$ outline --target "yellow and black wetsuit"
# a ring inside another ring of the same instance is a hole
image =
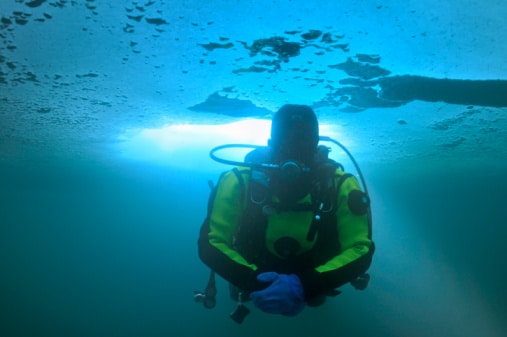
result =
[[[358,197],[365,196],[354,176],[345,173],[339,169],[335,170],[332,178],[333,190],[333,211],[319,215],[320,220],[317,228],[312,230],[316,216],[313,210],[302,207],[297,210],[280,210],[259,218],[246,213],[250,202],[248,194],[248,189],[252,168],[240,167],[223,173],[208,206],[208,215],[201,229],[198,245],[200,259],[222,277],[246,293],[266,287],[255,279],[258,274],[267,271],[296,274],[301,279],[307,300],[326,294],[363,274],[370,266],[375,247],[371,237],[371,226],[366,209],[356,206]],[[313,204],[312,195],[309,193],[296,203],[302,206]],[[253,230],[246,231],[254,237],[237,238],[243,231],[246,221]],[[282,248],[284,241],[292,247],[290,255],[285,255]],[[246,251],[238,241],[250,243],[250,247]],[[276,194],[269,197],[276,203]],[[254,235],[260,236],[262,240],[256,240]]]

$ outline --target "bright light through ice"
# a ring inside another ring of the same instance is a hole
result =
[[[201,125],[191,124],[169,125],[159,128],[135,130],[130,130],[120,137],[120,146],[122,154],[128,158],[165,164],[172,166],[188,169],[206,170],[218,168],[225,169],[223,165],[213,162],[209,157],[209,151],[216,146],[226,144],[240,144],[266,145],[270,135],[271,120],[247,119],[227,124]],[[228,159],[242,162],[244,155],[250,150],[246,149],[226,150],[218,154]],[[327,136],[334,137],[336,130],[332,131],[328,125],[320,125],[321,134]]]
[[[122,154],[131,159],[153,161],[179,167],[200,169],[212,165],[208,154],[211,149],[216,146],[229,143],[238,143],[260,145],[266,145],[269,137],[271,121],[266,120],[249,119],[227,124],[201,125],[188,124],[170,125],[155,129],[130,130],[124,135],[120,137]],[[242,157],[232,159],[241,161]],[[234,153],[228,152],[228,156]]]

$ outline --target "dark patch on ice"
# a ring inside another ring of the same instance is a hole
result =
[[[52,2],[51,5],[52,6],[56,7],[61,8],[65,7],[66,3],[66,1],[62,0],[54,2]]]
[[[213,43],[203,44],[198,44],[207,50],[209,51],[213,51],[215,49],[225,49],[232,48],[234,45],[231,43],[217,43],[211,42]]]
[[[160,18],[146,18],[146,20],[149,24],[153,24],[158,26],[160,25],[164,25],[169,23],[164,19]]]
[[[507,80],[468,80],[440,79],[418,76],[410,76],[398,76],[383,78],[378,81],[381,88],[381,97],[388,100],[409,101],[419,100],[431,102],[444,102],[453,104],[472,105],[499,107],[507,107]]]
[[[12,24],[12,22],[9,18],[3,17],[2,17],[0,21],[3,25],[8,25]]]
[[[278,36],[273,37],[255,40],[250,47],[246,42],[241,42],[245,48],[250,51],[250,56],[255,56],[260,53],[260,54],[275,57],[284,62],[288,62],[289,58],[294,57],[299,55],[301,47],[299,43],[295,42],[290,42],[286,40],[286,38]]]
[[[27,6],[33,8],[41,6],[45,1],[46,3],[46,0],[32,0],[34,1],[30,1],[26,3]]]
[[[144,15],[139,15],[135,16],[131,15],[127,15],[128,18],[137,22],[140,22],[142,20],[143,16]]]
[[[328,32],[326,33],[322,36],[321,42],[328,43],[332,43],[336,40],[334,40],[331,33]]]
[[[28,20],[20,18],[16,18],[15,21],[16,23],[20,25],[24,25],[28,23]]]
[[[282,70],[282,65],[299,56],[302,49],[307,48],[317,49],[314,55],[321,56],[328,52],[333,52],[337,49],[348,52],[348,44],[344,43],[336,43],[345,36],[322,31],[311,29],[305,32],[298,30],[284,32],[285,36],[275,36],[256,39],[252,42],[236,41],[240,44],[248,51],[251,58],[257,57],[253,64],[242,64],[236,69],[232,70],[233,73],[238,74],[246,72],[276,72]],[[229,40],[229,38],[220,37],[220,42],[213,42],[205,44],[197,44],[210,51],[223,46],[221,42]],[[229,42],[226,47],[234,47],[233,43]],[[262,56],[263,60],[256,60]],[[242,57],[236,60],[244,60]],[[200,62],[205,63],[202,59]]]
[[[233,70],[233,73],[237,74],[244,73],[259,73],[267,71],[269,71],[269,69],[265,67],[253,66],[246,68],[241,68]]]
[[[306,33],[302,34],[301,37],[306,40],[314,40],[321,36],[323,33],[322,31],[318,30],[311,30]]]
[[[398,76],[384,77],[368,81],[355,78],[351,78],[340,81],[341,87],[336,88],[329,86],[329,92],[322,100],[315,102],[315,106],[334,106],[343,108],[343,111],[358,111],[369,108],[398,107],[417,100],[431,102],[442,102],[454,104],[477,106],[507,107],[507,80],[463,80],[441,79],[408,75],[406,76]],[[365,75],[356,74],[361,77]]]
[[[79,78],[84,78],[88,77],[93,78],[100,76],[99,75],[95,73],[88,73],[84,74],[76,74],[76,77]]]
[[[349,76],[358,77],[367,80],[383,76],[388,76],[391,72],[385,69],[378,66],[367,64],[369,63],[355,62],[349,57],[346,62],[334,65],[329,65],[330,69],[331,68],[342,70],[346,72]]]
[[[193,111],[213,113],[230,116],[239,117],[256,117],[261,116],[261,117],[272,114],[272,111],[264,108],[259,108],[250,101],[220,95],[219,93],[215,92],[209,96],[205,102],[189,107],[188,109]]]

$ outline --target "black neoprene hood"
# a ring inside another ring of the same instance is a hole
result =
[[[277,111],[272,120],[270,145],[276,149],[284,146],[287,144],[302,149],[312,149],[316,148],[319,140],[319,127],[317,118],[314,112],[309,106],[303,105],[288,104],[283,106]]]

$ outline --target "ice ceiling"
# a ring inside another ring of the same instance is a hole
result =
[[[286,102],[308,104],[315,109],[322,123],[339,125],[344,138],[351,140],[353,150],[372,160],[401,160],[415,158],[484,160],[506,158],[505,141],[507,97],[507,6],[503,0],[423,1],[298,1],[97,1],[5,0],[0,9],[0,152],[2,157],[17,157],[34,152],[81,153],[120,141],[127,131],[161,127],[168,124],[221,124],[244,118],[269,118],[271,113]]]

